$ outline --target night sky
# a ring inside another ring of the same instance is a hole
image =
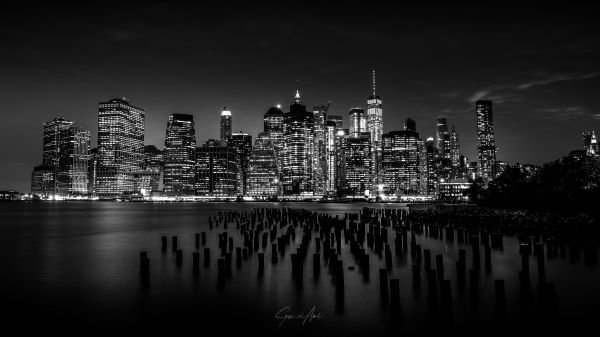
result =
[[[437,116],[444,116],[457,128],[462,152],[472,161],[476,160],[474,100],[481,98],[493,100],[498,160],[539,164],[556,159],[582,146],[581,131],[600,130],[600,37],[600,24],[592,8],[529,7],[447,8],[433,6],[388,8],[375,4],[327,6],[296,1],[294,6],[245,6],[228,3],[222,7],[169,5],[159,3],[140,5],[109,4],[84,6],[18,4],[14,2],[3,6],[0,16],[0,90],[2,118],[0,125],[0,188],[29,192],[31,168],[41,163],[42,124],[57,116],[76,121],[79,126],[92,131],[92,147],[96,146],[97,103],[115,97],[126,97],[146,111],[146,143],[163,147],[167,116],[172,113],[194,114],[198,143],[219,136],[219,113],[224,105],[232,111],[234,132],[242,130],[254,136],[262,129],[262,116],[271,105],[282,104],[286,111],[299,81],[303,101],[309,108],[332,101],[330,114],[346,116],[350,107],[364,106],[371,91],[371,67],[377,68],[377,91],[384,103],[384,131],[400,130],[406,117],[415,118],[422,139],[434,135]]]

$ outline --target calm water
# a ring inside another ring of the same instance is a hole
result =
[[[467,266],[471,263],[470,249],[460,244],[418,236],[417,243],[432,250],[432,260],[436,254],[444,254],[445,275],[452,280],[452,317],[448,320],[427,303],[426,278],[422,275],[422,292],[413,291],[410,255],[404,260],[393,253],[394,266],[389,277],[400,280],[401,311],[392,312],[382,304],[379,295],[379,268],[385,268],[385,260],[370,252],[370,280],[366,282],[358,270],[346,269],[355,264],[348,248],[342,241],[345,284],[343,302],[336,305],[334,285],[325,267],[316,279],[312,268],[313,238],[305,264],[302,288],[297,287],[291,277],[290,248],[276,266],[270,262],[270,244],[265,254],[265,272],[259,277],[257,254],[252,254],[239,270],[233,262],[233,275],[221,290],[217,285],[217,238],[223,227],[209,229],[208,218],[220,211],[235,210],[242,211],[260,207],[296,207],[343,216],[345,212],[358,212],[365,204],[218,203],[204,204],[167,204],[88,202],[65,202],[61,203],[0,203],[0,263],[3,271],[0,279],[2,302],[9,313],[3,316],[4,326],[15,326],[26,332],[58,330],[68,334],[86,334],[104,332],[175,332],[193,329],[199,334],[216,328],[225,333],[261,330],[269,333],[328,334],[335,332],[350,335],[370,333],[376,335],[404,333],[411,336],[422,332],[453,331],[481,333],[522,328],[534,329],[547,327],[568,329],[586,324],[600,313],[600,268],[559,258],[546,260],[546,277],[556,285],[558,308],[553,314],[545,311],[537,294],[537,269],[533,255],[530,264],[533,297],[529,306],[519,303],[518,271],[521,265],[517,238],[504,237],[504,251],[492,250],[492,272],[480,271],[480,298],[475,304],[469,300],[468,285],[463,294],[457,290],[455,264],[460,248],[467,248]],[[194,233],[207,232],[207,247],[211,247],[211,264],[207,267],[201,266],[199,278],[192,277],[192,253],[195,249]],[[288,320],[280,327],[275,315],[284,306],[291,306],[290,313],[307,312],[313,307],[324,316],[303,326],[300,320]],[[506,284],[507,316],[499,319],[494,313],[494,279],[504,279]],[[139,251],[148,251],[151,272],[149,288],[142,288],[139,275]],[[172,235],[177,235],[183,252],[183,267],[178,270],[170,244]],[[234,225],[229,225],[229,234],[234,237],[236,247],[242,244]],[[169,250],[162,254],[160,237],[169,235]],[[399,206],[369,204],[368,207],[395,207]],[[293,251],[301,236],[298,230]]]

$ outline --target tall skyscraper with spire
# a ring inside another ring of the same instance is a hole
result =
[[[226,109],[228,108],[224,107],[221,113],[220,128],[220,140],[222,145],[226,146],[230,136],[232,135],[232,118],[231,111],[230,111]]]
[[[379,184],[382,180],[382,174],[381,170],[382,166],[382,145],[381,147],[383,131],[383,107],[381,98],[376,93],[376,73],[374,68],[372,71],[372,94],[367,101],[367,130],[370,134],[372,149],[373,160],[372,169],[372,184]]]
[[[282,173],[282,177],[283,193],[287,195],[312,195],[314,190],[312,175],[313,171],[313,167],[312,163],[313,157],[312,153],[314,142],[313,132],[314,122],[314,116],[312,112],[308,112],[305,105],[302,104],[299,91],[298,89],[295,95],[293,104],[290,105],[290,111],[284,114],[284,143]]]

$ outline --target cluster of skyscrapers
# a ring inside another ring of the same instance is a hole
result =
[[[383,99],[376,93],[375,70],[372,75],[372,92],[366,102],[366,107],[351,107],[348,113],[348,128],[344,127],[343,116],[328,114],[329,104],[306,109],[298,89],[287,113],[278,106],[269,108],[264,117],[264,128],[253,141],[249,134],[232,132],[233,115],[226,107],[221,111],[220,138],[197,142],[193,115],[174,113],[168,117],[164,148],[144,144],[145,109],[134,106],[125,98],[98,103],[98,144],[91,150],[89,131],[80,130],[73,122],[58,118],[44,124],[43,164],[35,167],[32,176],[32,192],[41,195],[90,195],[109,198],[131,195],[178,197],[205,197],[216,198],[249,197],[259,199],[288,198],[350,198],[411,196],[438,197],[459,196],[474,178],[480,177],[487,181],[493,179],[499,170],[496,155],[491,101],[476,101],[478,162],[470,163],[461,153],[456,129],[449,127],[445,118],[438,118],[436,137],[421,139],[414,120],[407,118],[402,130],[383,132]]]

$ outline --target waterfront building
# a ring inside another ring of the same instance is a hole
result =
[[[238,174],[238,185],[240,195],[245,195],[248,190],[247,178],[248,180],[249,161],[252,150],[252,136],[241,131],[238,133],[234,133],[229,137],[228,145],[235,148],[237,152],[238,156],[240,162],[238,166],[239,167]]]
[[[365,195],[370,189],[371,183],[373,157],[371,152],[372,146],[369,132],[363,132],[357,137],[347,137],[345,144],[345,180],[348,188],[352,191],[354,196]]]
[[[231,111],[227,110],[227,109],[225,106],[221,112],[220,123],[220,140],[223,146],[226,146],[230,136],[231,136],[232,132],[232,116]]]
[[[493,120],[492,101],[486,100],[478,100],[475,104],[477,123],[477,140],[478,166],[477,175],[486,181],[492,180],[496,176],[495,172],[496,164],[496,153],[497,149],[495,145],[495,138]]]
[[[195,195],[195,171],[196,157],[195,153],[196,145],[195,128],[193,116],[189,114],[182,114],[176,113],[169,116],[166,132],[164,151],[164,192],[168,195],[172,196]]]
[[[98,169],[96,181],[96,194],[103,196],[116,196],[125,193],[140,192],[135,190],[136,182],[136,175],[142,170],[144,139],[145,111],[138,107],[131,105],[129,100],[116,98],[108,101],[99,103],[98,122]]]
[[[280,183],[276,155],[276,151],[272,140],[267,132],[260,132],[256,139],[249,158],[247,182],[248,186],[247,194],[254,197],[261,198],[270,198],[278,195]]]
[[[420,177],[419,173],[420,161],[419,135],[416,131],[416,122],[410,118],[405,121],[404,130],[388,132],[383,135],[382,149],[383,189],[386,193],[395,194],[418,194],[420,191],[419,185]]]
[[[223,146],[222,142],[212,139],[210,139],[201,146],[196,149],[196,182],[195,187],[196,191],[196,195],[202,196],[219,197],[233,197],[238,195],[238,173],[239,159],[235,147]]]

